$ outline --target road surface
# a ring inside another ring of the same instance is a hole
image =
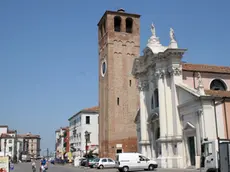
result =
[[[63,165],[65,166],[59,165],[51,165],[50,163],[48,171],[46,172],[118,172],[118,170],[114,169],[103,169],[101,170],[97,169],[79,168],[74,167],[70,165]],[[13,172],[32,172],[31,163],[19,163],[14,165],[14,170],[10,171]],[[172,170],[166,169],[158,169],[154,172],[199,172],[196,170],[188,170],[176,169]],[[37,165],[37,172],[39,172],[39,165]]]

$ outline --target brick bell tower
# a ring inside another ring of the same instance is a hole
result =
[[[125,152],[137,152],[137,141],[136,126],[134,121],[139,105],[139,95],[136,82],[131,73],[134,58],[140,55],[140,15],[127,13],[122,8],[117,11],[106,11],[98,24],[99,63],[99,107],[100,105],[99,114],[99,151],[100,157],[108,157],[115,158],[116,153]]]

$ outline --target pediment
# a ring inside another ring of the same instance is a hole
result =
[[[194,125],[191,123],[189,122],[188,121],[183,129],[184,130],[195,130],[196,129]]]
[[[188,87],[190,86],[187,86],[183,84],[184,85],[180,84],[176,84],[176,88],[178,100],[179,105],[198,98],[199,97],[200,97],[199,93],[195,90],[191,88]]]

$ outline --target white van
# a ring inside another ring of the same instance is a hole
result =
[[[156,167],[157,169],[158,165],[157,162],[148,158],[139,153],[120,153],[116,155],[117,166],[116,164],[116,166],[120,172],[126,172],[136,170],[148,170],[153,171]]]

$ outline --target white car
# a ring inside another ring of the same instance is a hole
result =
[[[157,169],[158,165],[157,162],[146,157],[139,153],[118,153],[116,157],[117,164],[116,169],[117,167],[120,172],[126,172],[136,170],[148,170],[153,171],[156,167]]]
[[[116,163],[113,159],[109,158],[97,158],[99,159],[95,160],[95,167],[99,169],[108,168],[115,168],[116,167]]]

